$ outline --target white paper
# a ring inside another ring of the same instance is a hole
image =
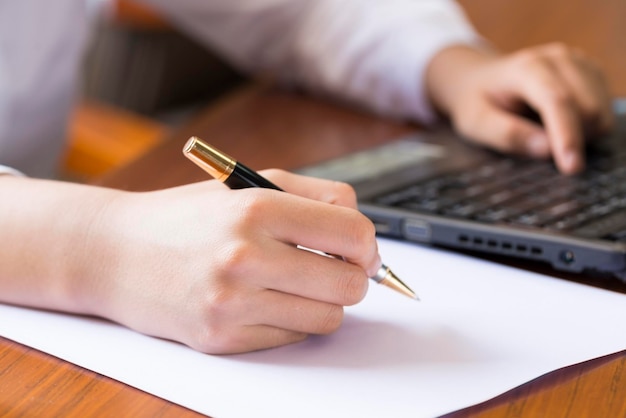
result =
[[[385,262],[418,293],[423,301],[415,302],[384,287],[372,284],[364,302],[348,309],[343,327],[331,336],[313,337],[302,343],[276,349],[234,356],[211,356],[196,352],[182,345],[145,336],[106,321],[0,305],[0,335],[41,350],[215,418],[244,417],[433,417],[482,402],[552,370],[625,349],[626,345],[626,295],[526,272],[457,254],[381,239],[380,250]]]

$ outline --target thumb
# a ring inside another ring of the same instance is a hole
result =
[[[321,179],[292,173],[277,169],[262,170],[262,174],[282,188],[287,192],[311,199],[356,209],[357,205],[356,193],[352,187],[348,184],[343,182]]]
[[[455,124],[458,131],[472,141],[489,147],[504,153],[512,153],[537,158],[547,158],[550,154],[550,147],[549,140],[544,129],[535,123],[519,115],[495,106],[486,106],[476,114],[464,121]]]

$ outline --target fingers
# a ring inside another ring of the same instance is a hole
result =
[[[193,324],[194,331],[179,338],[198,350],[211,353],[228,353],[248,351],[281,345],[301,340],[308,334],[325,334],[335,331],[340,325],[343,318],[343,306],[352,305],[362,300],[368,289],[368,276],[375,274],[380,264],[373,225],[366,217],[354,209],[329,204],[291,194],[262,189],[246,189],[225,192],[221,208],[226,208],[227,227],[218,246],[212,247],[210,257],[218,262],[212,263],[205,285],[192,309],[202,317]],[[302,246],[345,256],[346,261],[328,257],[297,247]],[[294,180],[289,173],[274,171],[274,181],[282,179]]]
[[[228,353],[248,351],[281,345],[301,340],[307,334],[326,334],[338,329],[343,318],[343,307],[360,302],[367,292],[369,276],[374,275],[380,264],[372,223],[356,210],[333,205],[285,193],[262,189],[246,189],[227,192],[229,197],[238,204],[233,205],[223,202],[228,214],[236,222],[231,224],[223,238],[206,256],[219,261],[212,263],[198,293],[193,292],[197,303],[189,308],[201,316],[192,325],[194,332],[179,338],[198,350],[210,353]],[[345,255],[347,262],[302,249],[297,245]]]
[[[208,353],[232,353],[248,351],[288,344],[304,339],[307,334],[330,334],[340,327],[344,315],[342,305],[323,302],[277,291],[232,282],[226,287],[205,297],[205,316],[196,326],[196,331],[190,346]]]
[[[247,269],[238,268],[233,281],[238,277],[243,278],[249,285],[253,285],[259,288],[274,290],[308,299],[336,305],[345,306],[353,305],[361,301],[365,296],[368,289],[368,277],[364,270],[358,266],[335,258],[325,257],[313,252],[282,243],[270,240],[265,244],[263,249],[266,254],[272,254],[271,259],[260,259],[253,266],[251,262]],[[280,259],[280,263],[275,262]]]
[[[548,62],[532,62],[525,71],[526,76],[521,78],[517,84],[521,97],[534,109],[538,112],[544,125],[552,154],[556,164],[563,173],[571,173],[581,170],[584,165],[583,153],[584,145],[581,118],[571,89],[563,81],[553,66]]]
[[[340,326],[343,320],[344,314],[342,306],[324,303],[287,294],[268,290],[260,290],[258,294],[245,299],[245,309],[230,309],[229,313],[238,313],[235,318],[223,317],[218,321],[210,317],[204,327],[200,326],[200,330],[197,337],[189,345],[200,351],[213,354],[229,354],[246,352],[285,345],[301,341],[311,334],[325,335],[335,332]]]
[[[357,210],[277,191],[257,188],[230,191],[217,181],[207,181],[159,191],[124,195],[114,200],[108,211],[111,241],[115,241],[115,267],[100,282],[105,285],[98,294],[104,301],[98,314],[150,335],[180,341],[200,351],[212,353],[241,352],[281,345],[301,340],[309,333],[330,333],[338,328],[343,317],[343,306],[359,303],[368,289],[368,273],[373,275],[380,265],[373,224]],[[347,256],[348,263],[300,249],[298,245]],[[276,170],[276,178],[290,181],[299,178]],[[330,182],[313,181],[321,190]]]
[[[342,323],[344,314],[343,307],[339,305],[330,304],[278,292],[266,290],[256,300],[258,308],[253,316],[251,326],[260,325],[266,325],[294,332],[309,334],[329,334],[336,331]]]
[[[214,353],[230,354],[241,353],[266,349],[296,343],[302,341],[307,338],[308,334],[303,332],[297,332],[275,327],[263,325],[247,326],[243,330],[243,335],[238,336],[234,344],[232,344],[225,350],[221,352],[219,351]]]
[[[230,327],[219,332],[208,332],[203,334],[202,338],[194,339],[187,345],[198,351],[209,354],[235,354],[271,348],[290,344],[302,341],[308,336],[308,334],[265,325],[256,325],[252,326]]]
[[[214,267],[214,274],[221,279],[223,284],[274,290],[301,297],[344,306],[352,305],[362,300],[367,291],[369,273],[362,266],[299,248],[295,245],[275,237],[273,232],[268,235],[266,231],[272,227],[265,223],[261,228],[261,234],[255,231],[256,225],[244,226],[245,231],[256,236],[253,245],[248,237],[241,240],[232,239],[224,243],[215,255],[219,256],[220,264]],[[374,253],[369,257],[375,260],[376,269],[379,265],[378,254]],[[334,240],[334,235],[329,235],[324,239],[328,241]],[[300,231],[301,240],[306,240],[304,231]],[[372,245],[373,249],[368,251],[376,251],[376,246]],[[341,248],[344,253],[350,250]]]
[[[552,153],[557,166],[563,173],[573,173],[581,170],[584,166],[584,127],[588,126],[597,131],[607,128],[610,124],[610,104],[606,87],[602,82],[602,78],[582,56],[561,45],[552,45],[521,53],[510,62],[519,70],[520,77],[514,84],[521,99],[527,103],[539,113],[544,124]]]
[[[611,106],[611,99],[607,82],[600,69],[597,65],[585,56],[583,52],[566,48],[562,46],[556,45],[551,47],[550,51],[554,57],[555,67],[564,83],[568,86],[584,125],[585,131],[591,135],[605,133],[613,126],[613,114]]]
[[[375,274],[381,263],[375,237],[375,228],[371,221],[356,210],[307,199],[285,193],[271,193],[271,200],[269,194],[265,194],[265,198],[250,200],[244,209],[242,217],[246,217],[250,222],[250,228],[262,222],[269,236],[277,241],[287,243],[342,256],[349,262],[361,267],[370,277]],[[257,219],[257,214],[266,214],[261,222]],[[261,193],[269,191],[256,190]]]
[[[455,126],[464,136],[504,152],[512,152],[542,158],[548,154],[552,155],[559,170],[568,174],[580,171],[584,166],[584,142],[586,136],[606,132],[612,125],[612,116],[610,95],[605,78],[595,64],[578,51],[556,44],[525,49],[517,53],[497,58],[490,56],[476,57],[479,52],[470,53],[462,49],[452,49],[440,56],[439,69],[446,63],[455,63],[457,70],[447,73],[446,79],[434,78],[436,96],[449,113]],[[537,112],[543,125],[524,118],[518,111],[527,107]],[[453,86],[442,90],[438,85],[445,85],[444,80]]]
[[[286,172],[287,171],[273,169],[263,170],[262,174],[288,192],[297,195],[324,202],[352,208],[357,208],[356,195],[352,187],[346,183],[335,181],[315,178]]]
[[[489,102],[479,104],[472,112],[471,118],[466,118],[468,127],[458,126],[459,130],[469,136],[471,140],[480,143],[500,152],[530,156],[536,158],[548,158],[551,154],[549,140],[544,130],[539,125],[500,108]]]

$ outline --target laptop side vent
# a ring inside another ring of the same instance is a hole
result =
[[[529,245],[508,240],[500,240],[492,238],[488,238],[481,236],[472,236],[464,234],[460,234],[457,238],[458,243],[467,248],[484,251],[499,253],[508,253],[512,255],[542,256],[544,250],[538,246],[529,246]]]

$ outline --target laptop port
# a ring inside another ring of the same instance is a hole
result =
[[[422,220],[408,219],[404,225],[404,233],[408,239],[423,242],[430,242],[431,238],[431,229],[430,225],[426,222]]]
[[[575,260],[575,254],[570,250],[564,250],[560,252],[559,258],[564,264],[568,265],[572,264]]]

